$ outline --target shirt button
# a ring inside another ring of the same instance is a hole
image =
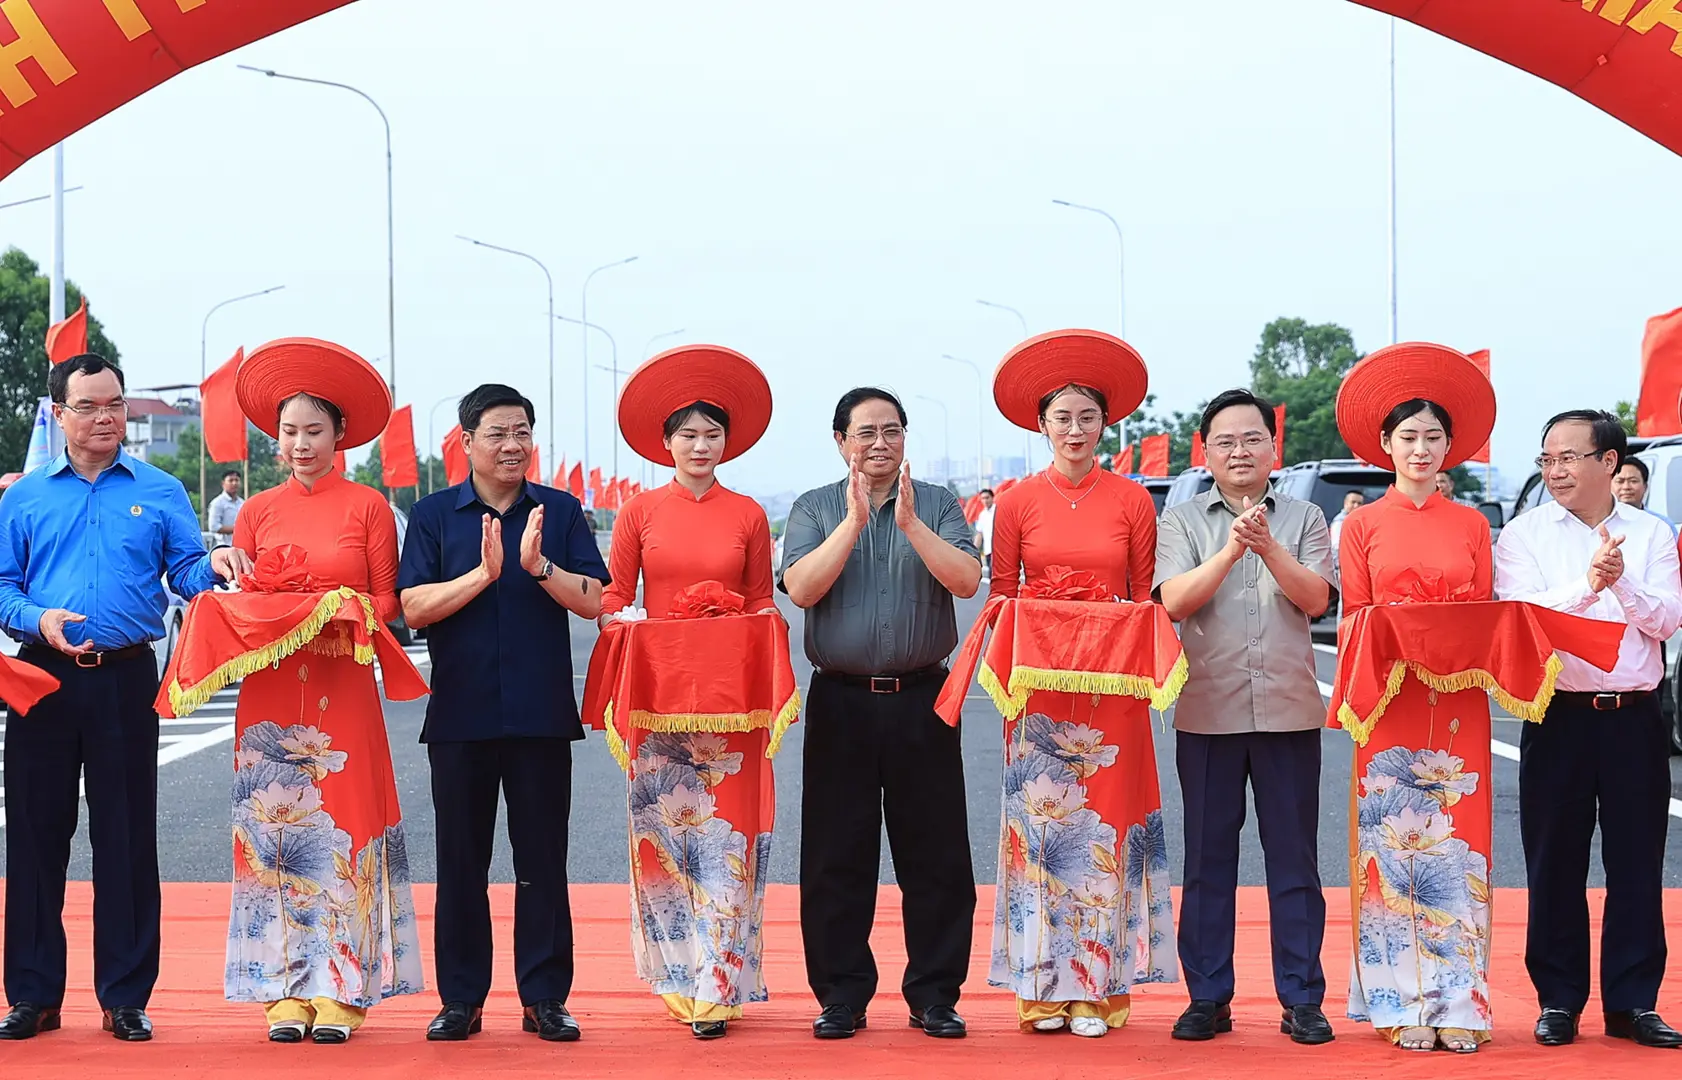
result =
[[[1254,638],[1250,639],[1250,646],[1255,646],[1259,645],[1259,640]]]
[[[1253,678],[1259,679],[1262,673],[1258,670],[1252,670],[1251,674]]]
[[[1251,615],[1255,615],[1257,612],[1255,608],[1250,608],[1248,612]]]

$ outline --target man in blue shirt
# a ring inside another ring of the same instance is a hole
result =
[[[100,356],[85,353],[52,367],[47,383],[55,417],[66,435],[66,453],[14,483],[0,502],[0,627],[24,644],[19,656],[57,676],[62,685],[24,717],[12,715],[7,726],[4,755],[7,827],[4,982],[11,1010],[0,1024],[0,1039],[19,1040],[58,1028],[66,983],[66,940],[62,916],[68,861],[78,814],[78,777],[84,772],[94,864],[94,970],[105,1029],[126,1042],[150,1039],[153,1027],[144,1011],[159,971],[160,891],[156,839],[158,718],[152,706],[159,686],[152,641],[164,636],[164,573],[177,593],[189,597],[247,570],[250,562],[231,548],[207,556],[188,497],[179,480],[122,451],[127,416],[122,372]]]
[[[421,738],[427,745],[435,810],[438,875],[435,930],[437,980],[443,1008],[427,1030],[429,1041],[460,1041],[479,1031],[492,973],[492,931],[487,889],[500,787],[504,795],[516,876],[515,965],[526,1030],[550,1041],[575,1041],[580,1030],[564,1005],[573,980],[573,940],[566,873],[572,741],[584,738],[573,686],[568,617],[597,618],[608,573],[577,498],[524,480],[533,448],[534,406],[514,388],[487,383],[462,398],[458,413],[471,472],[467,481],[418,501],[411,513],[397,585],[406,620],[412,628],[426,627],[433,685]]]

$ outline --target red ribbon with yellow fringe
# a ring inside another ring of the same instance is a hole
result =
[[[589,664],[582,711],[585,726],[602,728],[614,758],[627,769],[633,729],[660,731],[699,731],[728,732],[770,729],[767,757],[775,755],[789,726],[798,718],[801,701],[791,662],[787,624],[774,613],[743,614],[743,598],[714,580],[693,586],[674,597],[667,618],[609,624],[598,639]]]
[[[1007,721],[1020,717],[1032,692],[1039,690],[1128,696],[1146,699],[1158,710],[1169,709],[1185,685],[1188,667],[1172,622],[1159,604],[1114,603],[1103,588],[1070,571],[1049,586],[1043,585],[1032,591],[1082,599],[992,597],[962,647],[934,708],[947,724],[957,726],[965,697],[979,663],[981,684]],[[993,632],[982,656],[988,629]]]
[[[1517,601],[1443,602],[1425,601],[1365,607],[1343,621],[1339,630],[1339,660],[1328,712],[1328,726],[1345,728],[1359,745],[1365,745],[1409,673],[1440,694],[1481,687],[1506,711],[1525,721],[1541,722],[1552,698],[1561,663],[1555,653],[1564,651],[1606,672],[1616,665],[1625,624],[1574,616]],[[1420,595],[1432,593],[1427,582]]]
[[[177,648],[163,677],[155,704],[160,717],[186,717],[225,687],[302,649],[338,656],[351,656],[358,664],[369,665],[378,657],[382,670],[385,696],[390,700],[414,700],[429,692],[424,679],[375,612],[372,600],[347,586],[328,591],[202,592],[191,601]],[[297,584],[302,563],[278,559],[271,568]]]
[[[62,683],[54,676],[32,664],[0,654],[0,697],[12,710],[21,715],[25,714],[41,700],[58,689]]]

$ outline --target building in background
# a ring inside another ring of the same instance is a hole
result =
[[[199,421],[197,401],[182,399],[170,404],[159,397],[128,397],[127,450],[138,459],[150,461],[161,455],[177,454],[181,433],[190,427],[197,427]]]

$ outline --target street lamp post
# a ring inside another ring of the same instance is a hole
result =
[[[263,74],[268,77],[341,89],[361,97],[373,107],[381,119],[385,136],[387,185],[388,323],[388,382],[394,401],[396,400],[395,321],[394,281],[395,275],[394,240],[393,162],[390,124],[385,112],[371,96],[356,87],[342,83],[281,73],[274,70],[240,64],[239,68]]]
[[[616,401],[618,386],[618,369],[616,340],[610,332],[600,325],[562,315],[554,315],[555,320],[581,325],[582,331],[587,338],[589,330],[593,329],[604,335],[610,342],[612,366],[603,370],[610,370],[614,375],[613,389]],[[613,475],[617,478],[617,454],[619,442],[619,430],[617,420],[617,412],[615,407],[612,415],[614,435],[612,461]],[[587,388],[588,380],[586,371],[586,402],[588,401]],[[585,468],[588,473],[587,458]]]
[[[1019,322],[1024,340],[1029,336],[1027,320],[1019,310],[1011,306],[979,298],[976,302],[981,306],[1004,311],[1014,315]],[[1031,435],[1024,434],[1024,469],[1031,469]]]
[[[984,376],[979,366],[972,361],[949,354],[942,354],[942,359],[961,364],[970,368],[975,375],[977,386],[977,400],[978,412],[976,434],[977,438],[976,453],[976,479],[978,492],[985,485],[983,475],[984,447],[982,430],[985,419],[985,406],[984,402],[985,386]]]
[[[642,358],[646,360],[652,355],[652,347],[656,341],[669,337],[674,337],[686,333],[686,329],[679,328],[652,335],[646,344],[642,353]]]
[[[948,485],[952,484],[949,436],[950,432],[949,423],[949,411],[944,401],[925,395],[917,395],[918,399],[937,405],[941,410],[943,418],[943,481]]]
[[[552,275],[544,263],[529,253],[478,240],[458,233],[457,238],[477,246],[522,258],[535,264],[545,274],[549,319],[546,323],[548,338],[548,408],[549,446],[551,459],[558,461],[555,437],[554,348],[554,295]]]
[[[224,307],[237,302],[263,296],[283,289],[285,285],[278,285],[259,291],[235,296],[218,302],[208,310],[201,323],[200,429],[200,512],[207,514],[208,508],[205,498],[207,490],[206,476],[207,468],[207,450],[204,434],[204,412],[202,396],[202,386],[208,375],[207,364],[207,342],[208,322],[214,313]]]
[[[1118,336],[1125,338],[1126,334],[1125,313],[1125,244],[1123,230],[1116,218],[1108,212],[1100,208],[1055,198],[1053,204],[1097,214],[1108,220],[1115,232],[1118,245]]]
[[[434,425],[437,409],[447,403],[460,400],[460,395],[443,398],[436,402],[429,412],[427,429],[428,433],[428,441],[431,446],[428,457],[428,491],[435,491],[433,461],[439,450],[439,445],[435,441],[435,432]]]
[[[640,256],[634,255],[592,269],[585,277],[581,288],[580,315],[578,321],[581,326],[581,344],[583,352],[583,365],[584,421],[583,430],[585,445],[584,467],[587,475],[589,471],[589,381],[588,377],[589,357],[588,353],[590,324],[588,320],[587,303],[588,288],[593,277],[600,272],[637,261]],[[616,460],[618,439],[616,419],[615,422],[614,456]]]

